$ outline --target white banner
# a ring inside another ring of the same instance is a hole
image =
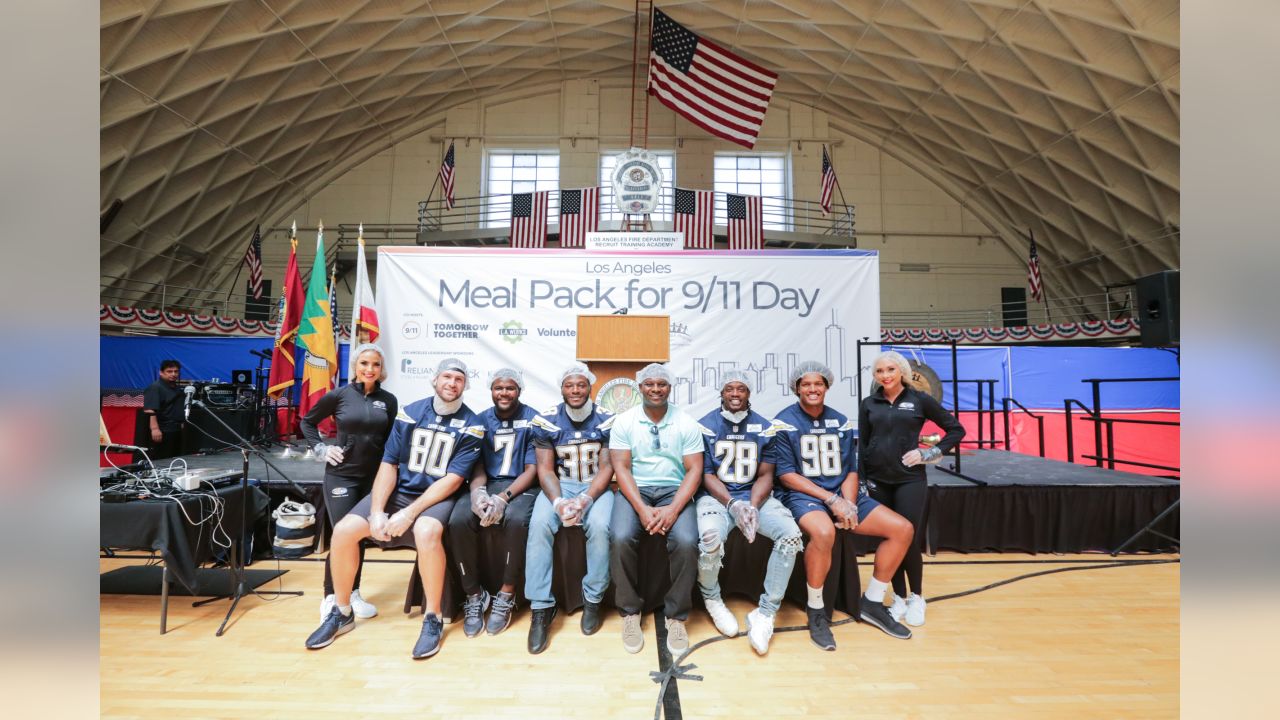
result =
[[[718,405],[718,374],[734,368],[747,371],[755,380],[752,407],[768,417],[796,399],[786,386],[789,373],[800,362],[817,359],[831,367],[837,381],[828,395],[829,406],[856,418],[856,339],[881,337],[877,252],[861,250],[770,250],[749,252],[595,253],[579,250],[473,250],[382,246],[377,255],[378,311],[382,326],[381,343],[388,354],[388,387],[403,405],[431,394],[435,367],[442,358],[456,356],[468,364],[472,381],[464,399],[477,412],[492,405],[486,385],[489,372],[506,365],[524,373],[523,401],[540,410],[560,402],[558,375],[575,360],[577,315],[626,311],[630,314],[671,316],[671,367],[676,380],[671,399],[699,417]]]
[[[680,252],[684,250],[684,232],[587,232],[585,238],[585,249],[590,252],[608,251],[649,252],[664,252],[671,251]]]

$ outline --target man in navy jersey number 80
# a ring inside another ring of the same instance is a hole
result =
[[[467,383],[467,367],[459,359],[447,358],[439,362],[433,384],[435,396],[416,401],[400,409],[387,440],[371,494],[359,502],[334,528],[330,557],[337,606],[307,640],[306,647],[318,650],[355,627],[349,600],[359,559],[358,545],[366,536],[385,544],[415,546],[424,591],[425,609],[422,631],[411,655],[416,659],[430,657],[439,651],[443,630],[441,603],[447,559],[442,542],[444,530],[463,480],[469,477],[480,452],[484,431],[476,414],[461,401]]]

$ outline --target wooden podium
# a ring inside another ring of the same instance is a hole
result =
[[[666,362],[670,359],[670,317],[665,315],[579,315],[577,322],[577,359],[587,363],[598,380],[592,389],[592,398],[596,397],[603,386],[611,380],[622,377],[633,380],[637,371],[649,363]]]

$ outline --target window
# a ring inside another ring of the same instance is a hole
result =
[[[486,179],[487,183],[488,206],[486,210],[486,226],[492,228],[510,225],[510,194],[543,191],[555,191],[559,189],[559,154],[555,151],[529,151],[525,152],[497,152],[488,154]],[[550,207],[558,201],[558,195],[551,198]]]
[[[621,222],[622,214],[618,209],[614,199],[611,178],[621,152],[614,152],[600,155],[599,181],[601,186],[601,228],[605,227],[604,222]],[[674,153],[670,151],[651,151],[656,157],[664,178],[659,205],[656,212],[650,217],[656,221],[672,221],[673,190],[675,183]]]
[[[786,211],[787,195],[787,178],[786,157],[781,155],[718,155],[714,158],[715,224],[727,226],[727,204],[726,193],[762,196],[763,224],[766,229],[789,230],[789,224]]]

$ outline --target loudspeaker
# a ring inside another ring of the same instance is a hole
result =
[[[268,321],[280,298],[272,296],[272,281],[268,279],[262,279],[263,291],[262,298],[259,302],[252,299],[252,285],[246,280],[245,320],[251,320]]]
[[[239,370],[233,370],[231,374],[232,384],[239,385],[253,385],[253,374],[251,370],[245,369],[241,369]]]
[[[208,415],[210,411],[242,436],[249,439],[252,435],[254,427],[254,413],[252,409],[213,408],[207,406],[202,408],[193,407],[184,439],[184,455],[201,451],[222,449],[230,445],[236,445],[240,442],[213,418]]]
[[[1136,311],[1141,333],[1141,344],[1146,347],[1179,346],[1179,314],[1180,276],[1178,271],[1163,271],[1139,278],[1135,282],[1138,298]]]
[[[1028,317],[1025,287],[1001,287],[1001,294],[1002,320],[1004,328],[1028,325]]]

